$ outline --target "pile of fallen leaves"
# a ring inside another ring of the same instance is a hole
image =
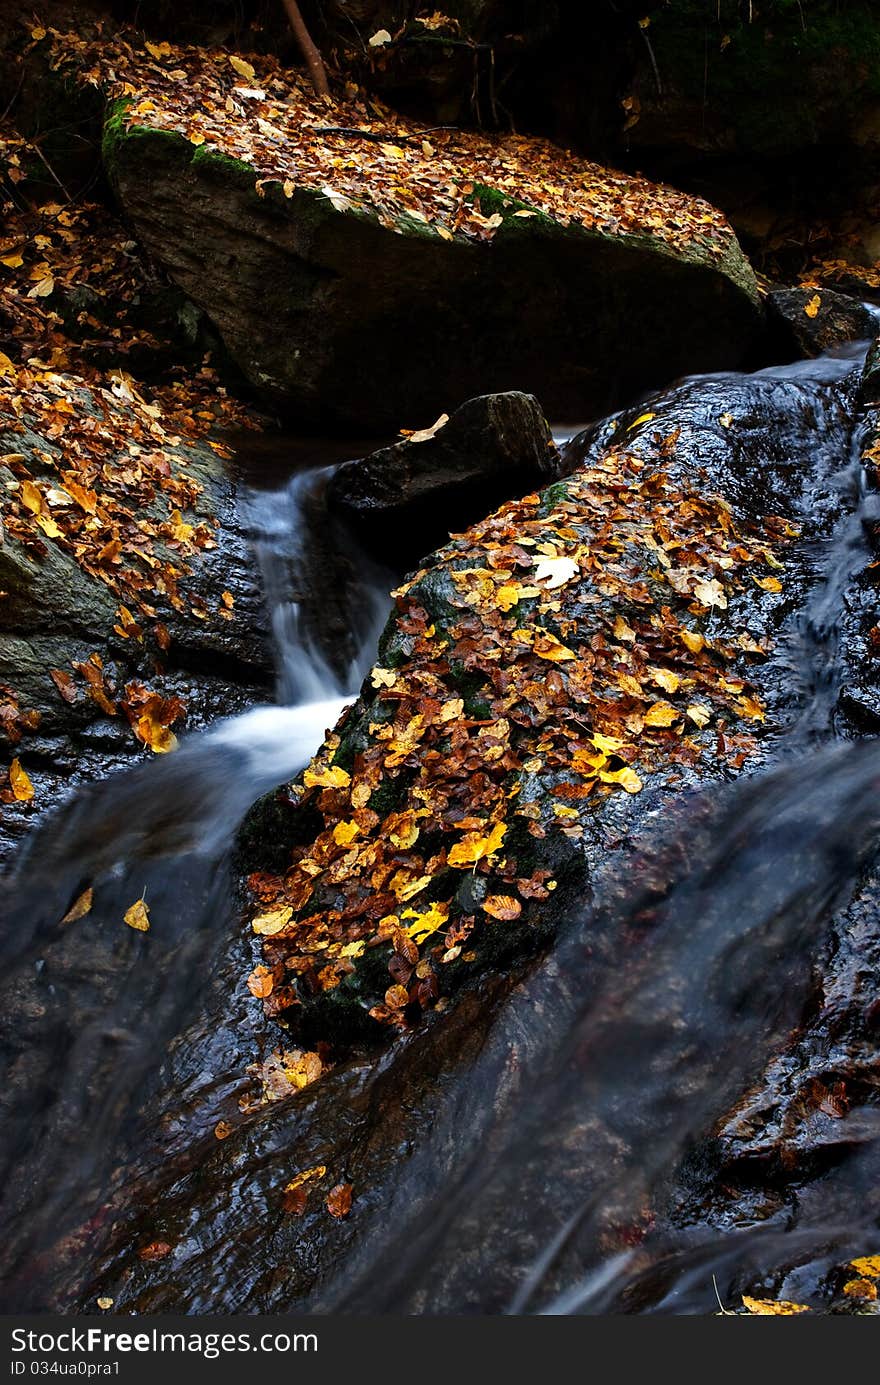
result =
[[[219,594],[215,610],[186,590],[186,581],[201,553],[216,546],[214,518],[191,514],[203,490],[188,468],[187,444],[204,440],[219,456],[230,456],[227,446],[209,435],[220,427],[254,424],[241,405],[229,397],[209,363],[189,373],[172,369],[148,386],[108,359],[121,362],[137,347],[150,356],[171,350],[138,323],[142,300],[155,286],[153,273],[119,222],[103,207],[95,203],[29,205],[24,171],[34,149],[12,130],[0,126],[0,160],[7,171],[0,237],[0,462],[6,478],[2,494],[2,533],[18,541],[39,562],[55,544],[119,598],[113,635],[141,646],[147,638],[160,657],[171,640],[160,614],[162,608],[185,612],[200,620],[230,618],[229,596]],[[175,743],[169,727],[185,710],[178,698],[165,699],[136,680],[117,689],[96,654],[69,669],[46,669],[61,698],[70,703],[87,694],[108,715],[125,714],[138,741],[159,752]],[[38,726],[37,714],[19,707],[13,688],[4,692],[2,728],[11,745]],[[34,791],[16,760],[0,797],[27,801]]]
[[[250,877],[259,908],[252,930],[264,939],[264,959],[250,983],[271,1015],[339,986],[373,947],[391,947],[387,990],[369,1009],[374,1019],[400,1026],[437,1001],[444,966],[476,960],[475,945],[485,930],[536,917],[556,886],[551,870],[534,866],[529,841],[555,832],[577,841],[593,806],[613,794],[638,795],[650,774],[668,782],[702,762],[716,772],[742,765],[755,745],[750,726],[763,720],[765,710],[735,663],[764,657],[770,645],[733,621],[728,607],[745,588],[781,593],[775,550],[796,532],[784,521],[769,518],[760,533],[742,534],[724,500],[680,491],[664,465],[654,468],[621,448],[547,492],[511,503],[449,544],[396,593],[395,634],[371,676],[374,697],[359,714],[353,711],[306,771],[300,793],[321,815],[323,827],[310,844],[297,850],[286,875]],[[674,453],[677,433],[657,442],[661,459]],[[725,635],[713,634],[723,611]]]
[[[721,257],[736,241],[723,215],[701,199],[584,161],[546,141],[532,137],[498,137],[446,128],[426,130],[358,93],[329,103],[315,96],[305,78],[285,68],[272,56],[238,54],[143,41],[133,35],[89,45],[79,35],[39,27],[33,42],[49,44],[56,65],[76,64],[80,78],[102,88],[110,96],[130,99],[125,118],[131,124],[178,132],[196,146],[212,148],[253,168],[257,185],[277,180],[291,196],[295,186],[323,189],[337,205],[369,205],[392,230],[402,215],[431,226],[443,238],[491,239],[503,221],[499,211],[479,205],[481,185],[525,205],[514,215],[527,218],[541,211],[561,225],[578,224],[616,236],[648,233],[674,247],[698,240],[708,253]]]

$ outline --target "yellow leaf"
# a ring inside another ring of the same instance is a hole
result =
[[[758,578],[753,576],[753,579],[758,586],[764,590],[773,593],[778,593],[783,590],[782,584],[778,578],[770,576],[763,578]]]
[[[743,1294],[741,1301],[751,1315],[789,1315],[798,1314],[811,1311],[808,1306],[799,1304],[784,1300],[775,1301],[755,1299]]]
[[[466,867],[491,856],[498,850],[506,832],[506,823],[495,823],[488,835],[483,837],[473,833],[467,834],[463,840],[452,847],[448,855],[448,863],[453,866]]]
[[[353,821],[339,821],[333,829],[333,839],[336,844],[345,846],[351,843],[361,830],[358,824]]]
[[[684,629],[680,633],[680,637],[685,646],[693,653],[699,653],[704,647],[706,642],[704,636],[697,632]]]
[[[93,890],[90,886],[79,896],[61,921],[62,924],[67,924],[78,920],[86,915],[91,911],[93,900]]]
[[[620,738],[604,735],[596,732],[590,739],[592,744],[604,754],[612,753],[620,749],[624,743]]]
[[[16,758],[11,761],[8,773],[9,780],[13,795],[16,801],[25,802],[32,800],[34,796],[34,789],[31,780],[21,765],[20,760]]]
[[[42,508],[42,496],[40,490],[34,483],[26,479],[21,482],[20,493],[22,502],[27,509],[35,514],[39,514]]]
[[[636,633],[628,624],[622,616],[618,614],[615,619],[613,630],[615,638],[626,643],[631,643],[635,641],[636,637]]]
[[[14,269],[22,266],[23,260],[21,253],[16,251],[4,256],[0,256],[0,263],[10,269]]]
[[[657,667],[653,667],[648,670],[653,682],[657,683],[661,687],[668,693],[675,693],[678,689],[682,680],[679,675],[669,670]]]
[[[49,516],[38,514],[36,517],[36,524],[47,537],[54,539],[62,537],[62,531],[53,519]]]
[[[420,828],[412,811],[408,811],[387,820],[386,827],[390,839],[395,846],[402,849],[407,849],[414,845],[419,836]]]
[[[653,420],[657,415],[653,412],[647,412],[638,416],[628,427],[627,431],[631,431],[639,425]]]
[[[140,899],[133,904],[124,914],[124,922],[133,929],[140,932],[146,932],[150,930],[149,913],[149,908],[144,900]]]
[[[863,1278],[848,1280],[843,1287],[843,1293],[850,1297],[862,1299],[876,1300],[878,1296],[877,1286],[871,1279]]]
[[[521,598],[521,587],[515,583],[502,585],[495,591],[495,604],[500,610],[507,612],[517,604]]]
[[[533,647],[534,653],[546,660],[552,662],[559,662],[573,660],[577,657],[572,651],[558,641],[550,632],[538,627],[535,633]]]
[[[717,607],[723,610],[727,608],[727,599],[723,588],[718,580],[714,578],[699,582],[695,585],[694,592],[695,597],[703,604],[710,607]]]
[[[8,356],[0,350],[0,376],[10,376],[16,374],[17,368]]]
[[[293,914],[293,908],[289,906],[283,906],[265,914],[259,916],[252,921],[253,932],[262,936],[272,936],[282,930],[289,921]]]
[[[849,1262],[850,1266],[862,1276],[866,1276],[874,1278],[880,1278],[880,1254],[857,1258]]]
[[[350,774],[339,766],[329,766],[320,771],[306,770],[304,776],[304,787],[341,788],[348,786],[350,782]]]
[[[97,1306],[101,1309],[105,1311],[114,1306],[114,1298],[106,1296],[101,1296],[96,1299]]]
[[[171,45],[165,41],[155,44],[148,41],[145,45],[146,50],[157,60],[170,56],[172,52]]]
[[[433,877],[429,875],[424,875],[413,880],[410,880],[397,886],[394,891],[398,899],[405,902],[426,888],[431,882]]]
[[[646,726],[667,728],[672,725],[681,715],[680,711],[666,701],[658,701],[651,706],[645,714],[644,721]]]
[[[630,766],[626,766],[617,771],[601,771],[599,775],[601,782],[615,784],[619,784],[628,794],[635,794],[641,791],[643,784],[637,773]]]
[[[248,62],[236,55],[228,55],[228,61],[234,70],[249,83],[253,82],[256,74],[254,67]]]
[[[392,669],[386,669],[376,665],[371,672],[371,684],[374,689],[378,689],[382,687],[393,688],[397,680],[397,672]]]
[[[696,704],[693,704],[687,707],[686,712],[687,717],[695,723],[700,729],[704,728],[711,718],[711,712],[707,709]]]
[[[750,720],[763,722],[765,719],[765,713],[760,703],[747,695],[739,699],[737,703],[737,707],[741,714]]]
[[[627,673],[620,672],[616,674],[616,681],[623,692],[635,698],[640,698],[642,695],[642,686],[635,677]]]
[[[719,424],[726,429],[731,428],[734,422],[733,416],[729,413],[725,412],[719,416]]]
[[[821,296],[815,293],[804,306],[803,312],[811,319],[815,319],[819,312],[821,305]]]
[[[416,942],[420,943],[447,924],[450,907],[449,903],[434,903],[424,912],[420,913],[412,909],[403,910],[402,919],[412,918],[416,921],[407,928],[408,935]]]
[[[464,709],[464,704],[463,699],[458,698],[454,699],[450,699],[443,703],[440,714],[440,721],[444,724],[461,716]]]

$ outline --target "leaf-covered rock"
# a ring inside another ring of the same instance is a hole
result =
[[[752,343],[762,317],[754,277],[726,221],[705,202],[580,160],[542,141],[451,131],[427,134],[414,124],[356,101],[338,103],[331,115],[268,59],[253,57],[254,80],[245,87],[230,62],[203,63],[194,50],[175,49],[158,62],[127,52],[125,97],[108,120],[104,144],[106,169],[124,210],[149,251],[214,322],[232,358],[262,393],[299,418],[376,429],[418,423],[479,393],[520,389],[534,392],[551,415],[583,415],[689,369],[737,364]],[[105,55],[95,71],[110,92],[121,91]]]

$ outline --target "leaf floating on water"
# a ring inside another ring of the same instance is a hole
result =
[[[762,1300],[743,1295],[742,1301],[749,1314],[756,1315],[794,1315],[811,1311],[809,1306],[783,1300],[774,1301],[770,1300]]]
[[[93,888],[89,887],[79,896],[65,916],[61,920],[61,924],[68,924],[76,921],[87,915],[91,910],[93,902]]]
[[[133,929],[140,932],[146,932],[150,930],[149,913],[149,908],[144,899],[139,899],[125,912],[124,922]]]
[[[21,765],[19,758],[14,758],[10,765],[8,775],[14,799],[20,802],[27,802],[32,800],[34,796],[34,787],[28,775]]]
[[[329,1193],[326,1200],[326,1207],[331,1216],[337,1219],[345,1218],[350,1213],[352,1202],[352,1189],[351,1184],[337,1184]]]

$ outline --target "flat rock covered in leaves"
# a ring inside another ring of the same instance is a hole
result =
[[[551,415],[605,410],[616,401],[687,370],[738,364],[763,320],[754,277],[725,218],[700,199],[583,161],[544,141],[449,130],[427,131],[372,102],[352,97],[326,105],[272,59],[121,39],[91,49],[79,39],[48,31],[58,65],[73,64],[79,79],[101,87],[112,102],[104,139],[105,170],[139,238],[188,296],[208,313],[242,372],[263,394],[298,418],[377,430],[418,422],[479,393],[521,389],[536,393]]]

